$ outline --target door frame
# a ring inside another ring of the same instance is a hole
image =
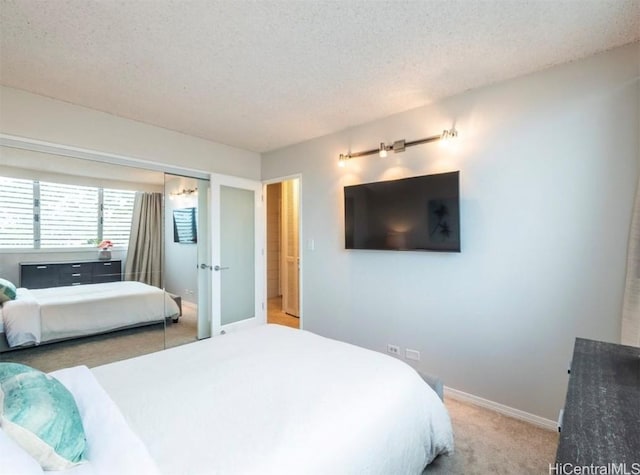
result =
[[[299,173],[268,179],[262,181],[264,202],[263,220],[265,224],[267,217],[266,215],[267,211],[266,207],[267,185],[278,183],[294,179],[298,179],[299,190],[298,201],[298,210],[299,214],[298,219],[299,260],[299,281],[298,285],[299,297],[299,329],[304,329],[304,294],[303,290],[304,274],[304,252],[307,246],[303,246],[304,241],[303,234],[303,194],[304,190],[303,183],[303,175]],[[264,257],[265,264],[264,269],[264,294],[265,298],[267,294],[267,277],[266,258],[267,260],[266,231],[263,246],[265,250]]]
[[[261,181],[215,173],[211,173],[210,178],[210,202],[209,211],[210,215],[211,269],[211,290],[212,300],[211,323],[212,337],[244,328],[266,323],[266,282],[265,249],[266,238],[265,233],[266,213],[264,209],[264,188]],[[220,229],[220,186],[235,187],[255,191],[254,202],[255,206],[254,223],[254,257],[255,261],[254,274],[254,287],[255,291],[254,308],[254,317],[225,325],[221,323],[221,271],[212,270],[217,265],[222,266],[219,233],[217,236],[215,231]]]
[[[211,292],[212,286],[211,280],[212,276],[207,273],[207,268],[202,269],[201,264],[210,265],[211,261],[211,251],[212,239],[210,215],[210,209],[212,204],[211,197],[211,183],[209,179],[198,178],[198,219],[197,228],[201,237],[197,243],[197,260],[196,267],[198,287],[197,320],[197,340],[210,338],[212,329],[212,307],[213,297]],[[206,183],[205,189],[203,190],[204,183]],[[203,207],[206,214],[202,213]]]

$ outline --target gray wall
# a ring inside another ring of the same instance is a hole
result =
[[[263,180],[302,173],[303,265],[303,324],[307,330],[381,351],[390,343],[421,351],[422,359],[414,366],[442,377],[448,386],[553,420],[564,401],[567,380],[566,371],[575,336],[618,342],[628,232],[639,164],[639,44],[635,44],[586,59],[467,93],[431,105],[263,155]],[[461,170],[461,253],[344,251],[343,189],[345,185],[456,170]],[[437,134],[454,123],[461,134],[458,143],[448,149],[437,144],[420,145],[386,159],[373,156],[351,160],[345,168],[337,168],[338,154],[375,148],[381,141],[411,140]],[[310,252],[307,243],[313,238],[316,250]]]
[[[165,223],[165,289],[169,292],[181,296],[183,300],[196,304],[198,300],[197,273],[197,245],[175,243],[173,233],[173,210],[179,208],[198,207],[198,196],[174,196],[172,200],[169,194],[185,189],[193,189],[198,187],[198,181],[190,178],[166,175],[165,190],[165,211],[164,215]],[[199,239],[204,237],[199,235]]]

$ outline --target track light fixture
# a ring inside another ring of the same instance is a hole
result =
[[[379,152],[379,156],[382,158],[386,158],[387,156],[387,147],[384,142],[382,142],[380,143]]]
[[[448,142],[457,138],[458,133],[456,129],[454,128],[447,130],[443,130],[442,134],[441,135],[441,140],[444,142]]]
[[[379,148],[359,152],[343,154],[339,155],[338,165],[341,167],[345,166],[347,161],[357,157],[360,157],[375,154],[377,153],[381,158],[386,158],[388,155],[388,151],[392,151],[395,153],[404,152],[407,147],[438,141],[448,142],[458,137],[458,131],[453,127],[451,129],[445,130],[440,134],[425,138],[407,142],[403,140],[394,141],[392,145],[387,145],[383,142],[380,142]]]

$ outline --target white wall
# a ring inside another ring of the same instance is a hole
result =
[[[0,133],[114,154],[176,166],[255,179],[260,177],[260,154],[232,147],[119,117],[0,85]]]
[[[308,330],[381,351],[390,343],[421,351],[422,359],[416,366],[429,373],[441,375],[448,386],[554,420],[564,400],[567,379],[566,370],[576,336],[618,342],[628,230],[639,164],[639,47],[638,43],[583,60],[464,94],[424,107],[263,155],[262,178],[267,179],[302,173],[303,238],[315,240],[315,251],[303,250],[304,327]],[[462,253],[344,251],[343,186],[351,184],[454,170],[461,170]],[[461,134],[456,147],[448,149],[435,144],[419,145],[385,160],[374,156],[352,159],[344,170],[337,167],[338,154],[376,148],[380,141],[411,140],[437,134],[454,123]]]
[[[0,175],[15,178],[28,179],[83,186],[89,186],[136,191],[163,192],[164,188],[164,174],[161,172],[111,164],[33,151],[0,146],[0,162],[2,166],[0,170]]]
[[[172,192],[177,192],[184,189],[195,189],[198,185],[198,180],[177,176],[167,175],[165,185],[165,210],[164,214],[165,224],[165,289],[171,293],[181,296],[183,300],[196,304],[198,303],[197,260],[197,244],[182,244],[174,242],[173,229],[173,210],[179,208],[198,207],[198,199],[196,195],[186,195],[170,197]],[[198,239],[204,238],[199,234]]]

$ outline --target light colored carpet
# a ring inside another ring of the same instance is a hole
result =
[[[80,365],[92,367],[134,357],[164,349],[165,340],[163,322],[155,325],[119,331],[110,333],[38,346],[39,347],[20,349],[0,354],[0,361],[22,363],[47,372],[63,368]]]
[[[543,429],[538,427],[471,404],[465,403],[449,398],[444,399],[452,420],[455,440],[455,453],[450,456],[440,456],[425,470],[423,475],[503,475],[549,474],[549,463],[554,463],[558,439],[557,432]]]
[[[93,367],[158,351],[171,347],[197,341],[197,319],[195,307],[183,306],[183,314],[180,318],[178,323],[167,322],[165,332],[165,324],[161,323],[154,325],[120,331],[45,345],[33,348],[28,348],[0,353],[0,361],[22,363],[47,372],[63,368],[81,365]]]
[[[169,348],[193,342],[197,340],[197,306],[190,305],[183,303],[182,310],[182,315],[177,323],[173,323],[172,321],[167,322],[165,339],[166,337],[166,347]]]

